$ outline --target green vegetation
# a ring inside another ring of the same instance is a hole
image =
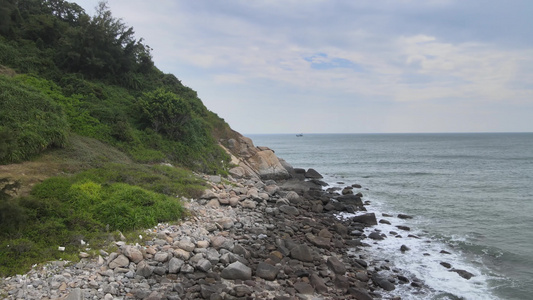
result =
[[[174,75],[161,72],[153,63],[149,47],[140,39],[135,39],[133,29],[112,15],[105,2],[100,3],[94,16],[89,16],[76,4],[61,0],[0,0],[0,276],[26,271],[34,263],[55,259],[73,259],[81,248],[81,240],[90,241],[92,247],[104,246],[121,230],[128,236],[136,230],[152,226],[158,222],[179,220],[186,213],[176,196],[197,197],[205,187],[192,171],[225,174],[230,159],[216,141],[235,136],[227,123],[205,107],[194,90],[183,85]],[[56,251],[58,246],[67,247],[65,252]],[[161,163],[176,165],[171,168]]]

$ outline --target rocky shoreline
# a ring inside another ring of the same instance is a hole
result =
[[[415,278],[407,278],[385,260],[378,263],[367,260],[364,254],[365,240],[364,228],[377,224],[375,214],[366,213],[361,193],[353,193],[360,185],[349,186],[342,191],[331,190],[325,191],[316,171],[295,169],[293,179],[278,181],[271,180],[222,178],[218,176],[204,176],[211,186],[200,199],[185,199],[187,209],[193,214],[178,225],[161,224],[150,231],[151,240],[142,245],[134,245],[124,241],[116,241],[117,251],[110,253],[102,251],[94,258],[80,252],[81,260],[72,265],[61,261],[51,262],[26,274],[2,279],[0,287],[8,299],[265,299],[380,299],[385,292],[387,299],[400,299],[389,294],[399,284],[410,285],[414,293],[424,293],[423,283]],[[342,212],[361,212],[361,216],[341,220],[334,214]]]

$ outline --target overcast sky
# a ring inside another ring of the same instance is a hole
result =
[[[176,75],[183,83],[196,91],[206,106],[228,122],[232,128],[244,134],[257,133],[349,133],[416,132],[506,132],[533,131],[533,0],[356,0],[228,0],[224,1],[180,0],[108,0],[113,16],[120,18],[152,47],[154,62],[162,71]],[[76,0],[89,14],[93,14],[98,0]]]

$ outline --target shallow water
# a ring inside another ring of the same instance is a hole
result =
[[[299,137],[292,135],[249,135],[257,146],[267,146],[295,167],[314,168],[324,175],[327,182],[340,186],[356,183],[363,185],[364,200],[370,200],[372,204],[368,209],[380,216],[382,212],[394,215],[402,212],[416,217],[410,220],[388,218],[394,225],[381,224],[377,227],[386,233],[399,230],[393,226],[402,223],[410,227],[421,239],[406,238],[406,233],[402,239],[391,237],[372,245],[377,257],[389,257],[398,266],[426,282],[434,290],[431,299],[530,299],[533,291],[533,233],[530,229],[533,223],[533,133],[469,133],[465,134],[309,134]],[[467,270],[475,275],[472,279],[466,280],[440,265],[441,261],[450,262],[454,268]],[[411,248],[408,255],[402,254],[399,250],[401,243]],[[441,255],[440,250],[448,250],[452,255]],[[418,299],[428,299],[427,294]],[[401,288],[394,293],[401,293]]]

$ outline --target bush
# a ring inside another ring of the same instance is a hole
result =
[[[62,109],[58,104],[45,95],[13,79],[0,74],[0,136],[9,136],[11,138],[0,140],[0,163],[20,162],[40,153],[48,148],[65,146],[68,135],[68,124]]]

